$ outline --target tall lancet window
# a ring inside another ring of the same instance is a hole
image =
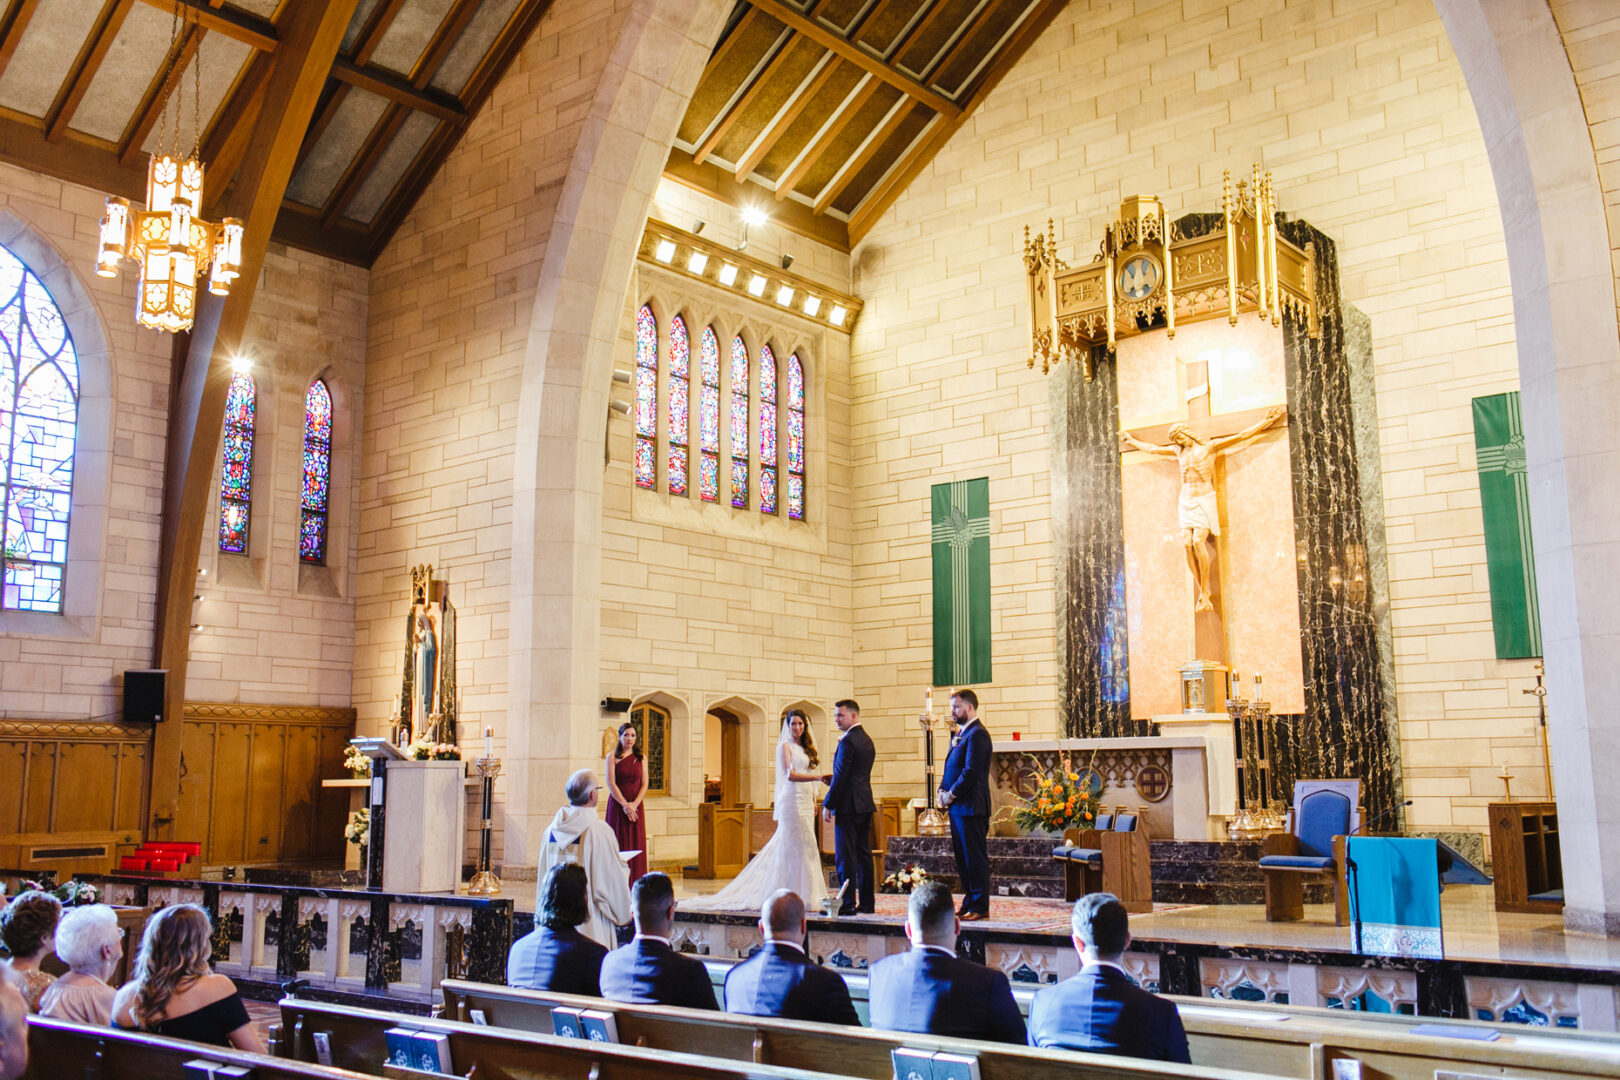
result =
[[[712,327],[705,327],[700,340],[700,376],[701,384],[699,408],[699,494],[704,502],[717,502],[719,491],[718,447],[719,443],[720,365],[718,341]]]
[[[638,310],[636,328],[636,392],[634,470],[636,485],[645,488],[655,488],[657,481],[656,433],[657,419],[657,335],[655,319],[649,307],[644,306]]]
[[[761,350],[759,378],[759,458],[760,510],[765,513],[776,514],[777,508],[777,364],[772,350],[767,344]]]
[[[324,381],[318,379],[311,386],[306,397],[305,428],[303,446],[303,476],[299,544],[300,561],[322,565],[326,561],[332,425],[332,398]]]
[[[746,347],[741,338],[735,337],[731,347],[731,403],[730,440],[731,502],[734,507],[747,509],[749,496],[749,360]]]
[[[6,248],[0,246],[0,526],[3,530],[3,576],[0,580],[0,609],[57,613],[62,611],[80,386],[76,352],[61,312],[40,279]]]
[[[799,357],[794,353],[789,358],[787,368],[787,400],[785,404],[787,424],[787,511],[790,519],[803,521],[805,508],[805,463],[806,449],[805,426],[805,393],[803,367]]]
[[[686,495],[688,491],[688,445],[690,350],[688,333],[683,319],[677,314],[670,323],[668,394],[668,492],[672,495]]]
[[[256,388],[252,376],[244,371],[233,375],[228,391],[224,421],[220,497],[219,550],[228,553],[245,553],[247,549],[250,515],[255,420]]]

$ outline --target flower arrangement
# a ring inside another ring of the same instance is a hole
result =
[[[345,750],[343,761],[343,767],[358,777],[369,776],[371,771],[371,758],[352,745]]]
[[[1054,769],[1046,771],[1035,757],[1037,784],[1029,797],[1020,797],[1012,815],[1014,821],[1023,831],[1044,830],[1059,833],[1068,828],[1089,826],[1094,820],[1100,804],[1100,785],[1094,785],[1095,771],[1089,763],[1084,769],[1077,769],[1065,754]]]
[[[461,760],[461,752],[456,744],[430,742],[424,733],[406,747],[407,756],[413,760]]]
[[[344,831],[345,838],[351,843],[362,847],[366,846],[369,840],[369,809],[362,808],[351,813]]]
[[[100,902],[100,891],[92,884],[71,879],[67,882],[57,887],[49,887],[42,883],[34,880],[22,880],[18,892],[35,891],[44,892],[58,900],[64,906],[69,907],[94,904]],[[3,886],[0,886],[0,896],[3,896]]]
[[[914,887],[930,879],[929,875],[914,863],[885,876],[881,883],[883,891],[909,894]]]

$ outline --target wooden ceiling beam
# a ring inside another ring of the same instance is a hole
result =
[[[827,29],[818,22],[793,9],[781,0],[748,0],[757,8],[847,61],[855,64],[876,78],[915,98],[942,115],[953,118],[961,114],[961,108],[945,96],[896,70],[845,38]]]
[[[690,154],[677,147],[672,150],[663,174],[670,179],[739,209],[746,205],[758,205],[761,187],[754,183],[737,181],[729,170],[717,166],[713,161],[700,165],[694,163]],[[810,207],[796,200],[789,200],[771,209],[771,224],[846,253],[850,250],[846,224],[831,215],[814,216]]]
[[[233,8],[224,8],[215,0],[142,0],[146,4],[171,15],[178,5],[180,18],[187,23],[192,23],[263,51],[274,51],[278,47],[279,37],[275,25],[263,19],[239,11]]]
[[[745,180],[827,84],[843,63],[835,53],[827,52],[823,56],[818,67],[813,69],[794,91],[772,122],[760,133],[740,157],[734,169],[735,178],[739,181]]]
[[[404,5],[405,0],[384,0],[373,11],[356,36],[353,49],[349,57],[357,64],[363,65],[367,63]]]
[[[816,135],[778,181],[775,193],[776,200],[783,201],[844,131],[863,107],[869,102],[882,83],[874,77],[868,76],[845,98]]]
[[[465,124],[469,118],[468,112],[457,99],[441,92],[413,86],[411,82],[379,67],[361,67],[340,58],[331,68],[331,77],[345,84],[375,93],[395,103],[458,125]]]
[[[850,217],[849,230],[852,242],[857,243],[863,238],[921,170],[946,143],[1065,6],[1068,0],[1036,0],[1024,18],[956,118],[937,117],[919,139],[913,142],[909,152],[874,187]]]
[[[553,0],[522,0],[489,50],[474,71],[459,96],[469,114],[476,114],[551,5]]]
[[[792,32],[784,32],[778,40],[774,54],[742,94],[724,108],[694,151],[694,160],[701,164],[730,131],[736,123],[767,87],[768,82],[782,67],[797,43]]]
[[[47,141],[54,142],[60,140],[70,124],[74,114],[135,0],[106,0],[64,83],[45,115]]]
[[[483,0],[455,0],[411,71],[410,78],[412,85],[422,88],[428,87]]]
[[[289,0],[283,10],[281,42],[264,96],[277,107],[259,110],[240,173],[240,181],[221,207],[224,213],[244,220],[241,273],[226,298],[201,291],[196,324],[188,335],[174,339],[176,363],[171,389],[154,642],[155,666],[167,669],[165,714],[176,722],[184,711],[197,564],[219,451],[225,399],[231,376],[230,359],[243,340],[271,233],[292,173],[295,151],[306,130],[358,0]],[[150,761],[149,836],[173,838],[181,787],[181,724],[173,722],[156,726]]]
[[[43,122],[8,110],[0,110],[0,160],[25,169],[141,202],[145,199],[146,169],[144,163],[138,166],[123,162],[115,151],[73,132],[54,144],[46,140]]]
[[[744,29],[757,14],[759,9],[750,7],[739,19],[735,27],[715,49],[706,63],[704,71],[699,81],[700,85],[715,72],[723,68],[731,59],[731,55],[736,49],[743,36]]]
[[[366,65],[402,6],[404,0],[386,0],[375,8],[357,33],[348,60],[358,66]],[[345,99],[351,84],[340,80],[325,86],[313,120],[299,148],[295,164],[294,175],[318,142]]]
[[[313,252],[357,266],[368,267],[373,259],[367,231],[341,219],[331,226],[323,225],[318,212],[285,199],[278,215],[274,236],[276,240],[302,250]]]
[[[891,45],[884,55],[885,61],[895,65],[900,55],[910,43],[926,32],[944,13],[949,5],[942,0],[935,0],[934,4],[922,18],[913,24],[912,28]]]
[[[236,173],[245,156],[251,134],[255,127],[264,99],[274,61],[270,54],[259,53],[251,60],[224,108],[217,113],[215,120],[203,139],[203,159],[215,181],[212,198],[205,198],[205,213],[210,213],[228,193]]]
[[[817,195],[812,206],[813,212],[819,215],[825,213],[853,179],[860,173],[916,107],[918,103],[910,97],[902,97],[857,151],[828,181]]]
[[[978,10],[959,31],[954,41],[928,62],[922,73],[923,81],[931,81],[937,72],[948,66],[966,48],[975,42],[975,33],[990,14],[998,10],[998,4],[993,0],[985,0]],[[1031,0],[1005,0],[999,7],[1016,6],[1022,7],[1029,4]]]
[[[12,0],[0,24],[0,74],[4,71],[32,17],[39,4],[39,0]]]

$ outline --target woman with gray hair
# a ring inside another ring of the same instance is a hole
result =
[[[108,982],[121,960],[124,932],[118,925],[116,913],[107,905],[95,904],[70,908],[63,914],[56,931],[55,952],[71,971],[56,980],[41,996],[39,1014],[46,1017],[102,1026],[109,1024],[115,990]]]

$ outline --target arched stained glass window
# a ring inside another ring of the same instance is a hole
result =
[[[749,360],[746,346],[740,337],[735,337],[731,346],[731,404],[730,439],[731,503],[736,508],[747,509],[749,494]]]
[[[772,351],[767,344],[761,350],[759,378],[759,453],[760,511],[773,514],[777,512],[777,363]]]
[[[332,398],[324,381],[317,379],[311,386],[306,397],[306,411],[303,447],[303,475],[299,547],[300,561],[318,564],[324,563],[326,559],[332,425]]]
[[[672,495],[686,495],[688,491],[688,454],[690,347],[688,332],[683,319],[677,314],[670,323],[668,394],[668,492]]]
[[[636,328],[636,387],[634,472],[636,485],[645,488],[656,488],[657,356],[657,335],[655,319],[649,307],[643,306],[638,310]]]
[[[229,553],[246,553],[250,513],[255,420],[256,390],[251,374],[239,372],[232,377],[227,397],[224,423],[220,497],[219,551]]]
[[[718,449],[719,443],[720,362],[718,341],[712,327],[705,327],[700,340],[700,370],[701,392],[699,407],[699,492],[702,501],[717,502],[719,489]]]
[[[80,386],[76,352],[59,308],[38,277],[7,249],[0,246],[0,384],[0,520],[3,524],[4,567],[0,585],[0,609],[56,613],[62,611]]]
[[[787,425],[787,508],[789,519],[803,520],[805,508],[805,463],[806,451],[805,428],[805,393],[803,368],[799,357],[795,353],[790,355],[787,366],[787,400],[785,404]]]

